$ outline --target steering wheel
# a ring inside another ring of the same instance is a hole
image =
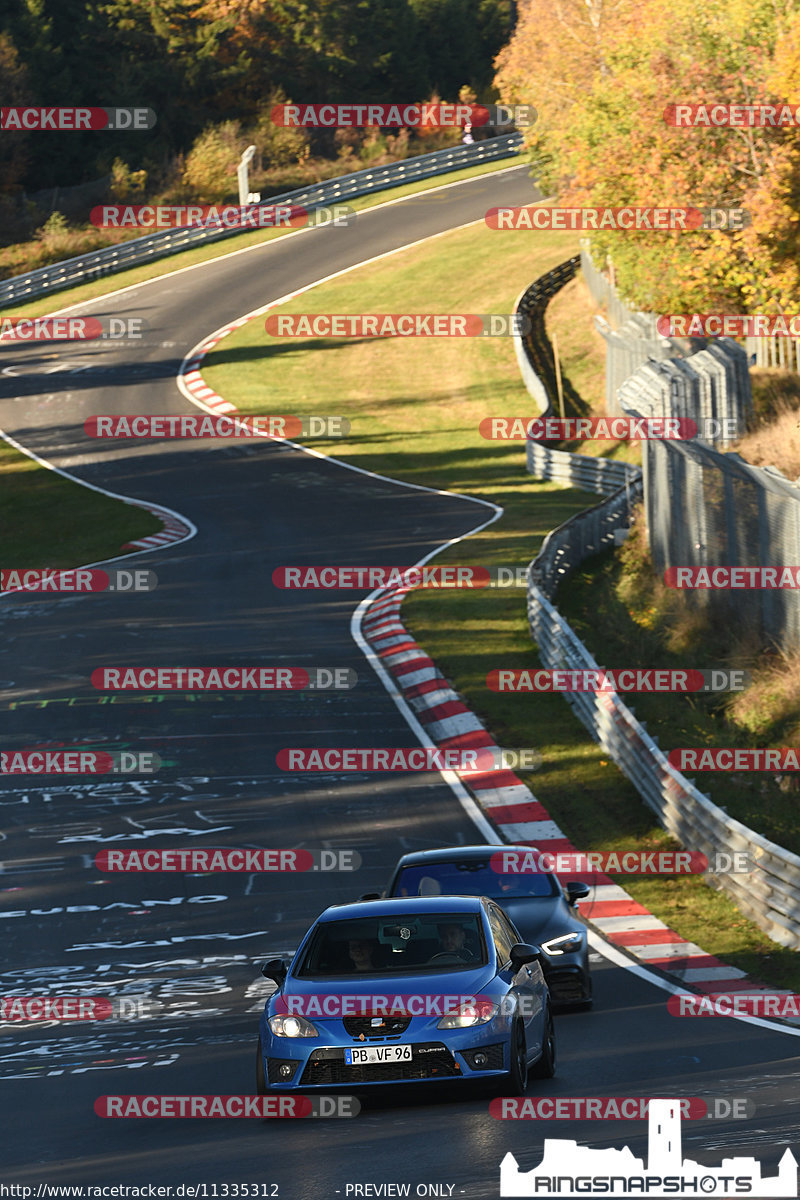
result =
[[[454,952],[438,952],[427,961],[431,963],[437,960],[446,959],[453,961],[461,962],[468,961],[460,953]]]

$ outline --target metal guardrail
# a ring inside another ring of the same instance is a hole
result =
[[[800,856],[777,845],[729,816],[674,767],[616,692],[565,693],[565,698],[592,736],[624,772],[662,825],[679,842],[712,858],[718,853],[745,853],[755,868],[746,874],[722,874],[715,877],[719,886],[734,899],[740,910],[779,944],[800,950]],[[602,669],[552,603],[558,587],[585,558],[615,544],[618,527],[628,524],[633,502],[643,494],[642,474],[628,464],[607,462],[603,468],[627,468],[625,484],[598,505],[566,521],[547,536],[538,555],[528,568],[527,610],[530,630],[544,668],[552,669]],[[568,469],[563,460],[587,458],[547,449],[536,443],[528,443],[528,469],[547,478],[562,478],[567,471],[581,472],[588,485],[602,491],[607,480],[580,462]]]
[[[0,309],[158,259],[197,246],[240,234],[242,229],[188,228],[163,230],[82,255],[0,282]],[[522,135],[514,133],[421,155],[380,167],[371,168],[270,197],[258,205],[251,205],[248,212],[279,204],[291,204],[313,209],[483,163],[500,160],[517,154],[523,143]]]
[[[526,448],[527,471],[534,476],[568,484],[604,495],[613,494],[626,485],[641,479],[641,469],[626,462],[583,455],[552,449],[538,442],[528,440]]]
[[[574,277],[580,264],[580,256],[575,256],[535,280],[518,298],[513,309],[530,319],[530,331],[524,335],[514,332],[514,346],[524,383],[529,393],[534,400],[542,416],[550,416],[553,410],[552,398],[556,393],[556,382],[553,350],[546,333],[544,321],[545,310],[552,296]]]
[[[779,944],[795,949],[800,949],[800,857],[769,840],[729,816],[670,764],[654,739],[615,692],[565,693],[565,698],[590,733],[628,777],[663,827],[683,845],[706,854],[711,861],[718,852],[746,854],[755,866],[748,874],[715,876],[722,889],[732,897],[742,912]],[[550,534],[528,574],[528,620],[543,667],[550,669],[600,669],[599,665],[550,601],[560,581],[579,563],[583,546],[592,554],[605,533],[608,543],[619,514],[600,506],[589,511],[593,515],[588,531],[577,531],[575,525],[590,514],[581,514]]]

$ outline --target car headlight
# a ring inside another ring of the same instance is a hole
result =
[[[269,1018],[268,1023],[273,1034],[280,1037],[294,1038],[301,1037],[314,1037],[319,1036],[318,1031],[312,1023],[301,1016],[291,1015],[280,1015]]]
[[[486,1023],[492,1020],[499,1010],[499,1005],[490,1002],[480,1001],[479,1002],[462,1004],[457,1011],[441,1018],[437,1024],[437,1028],[444,1029],[456,1029],[472,1027]]]
[[[578,932],[568,934],[559,936],[548,941],[541,943],[542,948],[549,956],[556,956],[575,951],[581,947],[583,938],[583,934]]]

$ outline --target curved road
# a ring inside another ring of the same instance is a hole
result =
[[[188,350],[214,329],[298,287],[381,253],[480,218],[489,206],[535,199],[522,167],[365,212],[349,229],[318,229],[157,279],[81,307],[87,314],[145,316],[151,333],[137,351],[100,344],[32,347],[2,354],[0,428],[34,452],[88,482],[179,511],[197,525],[198,535],[176,547],[125,561],[157,571],[160,586],[153,594],[60,598],[9,595],[0,602],[0,689],[5,748],[73,740],[157,751],[166,762],[156,779],[68,782],[0,778],[2,993],[126,996],[135,1019],[87,1024],[0,1026],[3,1183],[85,1184],[275,1183],[283,1200],[344,1196],[353,1184],[444,1185],[443,1196],[497,1197],[500,1161],[510,1149],[525,1170],[539,1162],[543,1135],[647,1152],[644,1123],[499,1122],[489,1116],[487,1095],[401,1095],[369,1105],[356,1120],[311,1122],[102,1120],[92,1110],[102,1093],[250,1093],[263,958],[292,950],[306,925],[326,905],[382,886],[398,854],[423,846],[476,841],[481,836],[441,777],[285,775],[274,766],[283,745],[412,745],[415,739],[352,639],[348,625],[360,593],[281,593],[271,586],[271,572],[281,564],[411,562],[486,519],[486,510],[467,499],[412,490],[273,443],[93,442],[83,434],[83,419],[95,413],[195,412],[175,386],[175,373]],[[690,1095],[748,1097],[758,1106],[753,1120],[685,1123],[684,1143],[697,1159],[716,1166],[725,1153],[761,1155],[771,1175],[784,1146],[798,1144],[797,1038],[739,1022],[675,1020],[666,1014],[666,992],[596,955],[596,1011],[558,1018],[561,1064],[554,1082],[530,1084],[529,1095]],[[92,858],[104,845],[165,848],[189,845],[354,847],[364,860],[357,876],[99,875]],[[101,695],[88,684],[94,667],[226,663],[353,667],[360,683],[352,692],[236,695]]]

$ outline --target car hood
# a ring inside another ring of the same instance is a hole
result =
[[[586,927],[571,912],[565,902],[559,897],[542,897],[537,899],[521,898],[506,898],[497,901],[510,918],[526,942],[533,943],[540,943],[558,935],[575,930],[581,930]]]
[[[493,967],[486,965],[471,970],[397,975],[341,976],[336,978],[314,979],[287,978],[280,992],[273,995],[273,1002],[279,995],[296,997],[355,996],[373,996],[392,997],[412,995],[423,995],[472,996],[494,990],[495,973]]]

